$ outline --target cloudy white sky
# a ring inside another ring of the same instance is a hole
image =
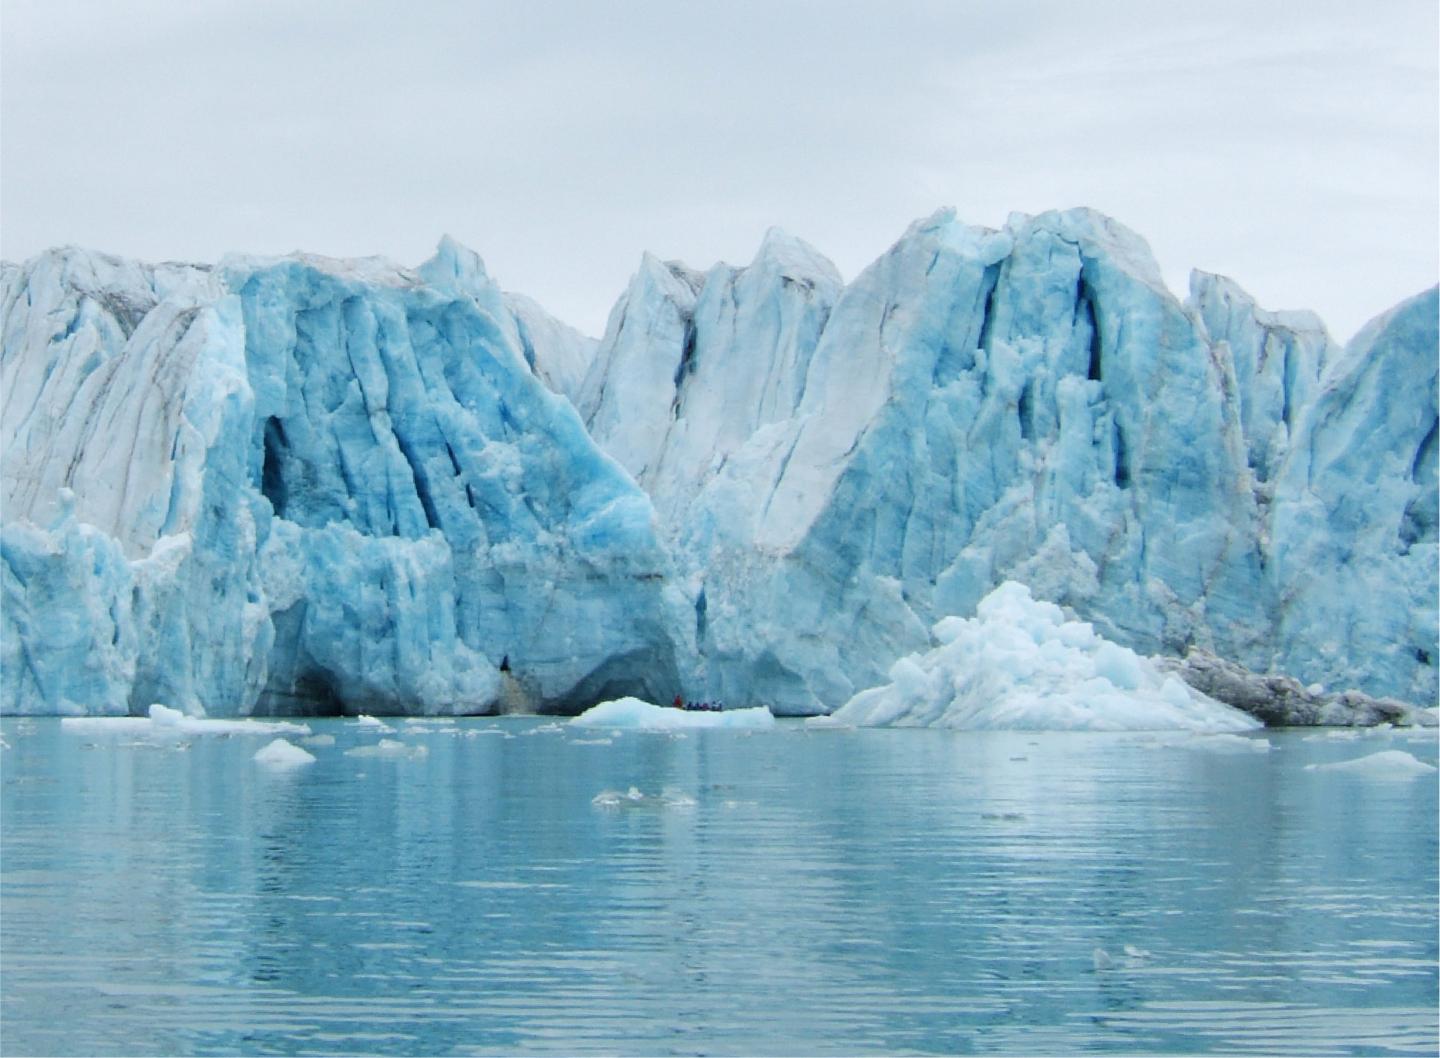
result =
[[[1149,240],[1173,289],[1183,293],[1191,266],[1231,275],[1270,308],[1315,308],[1343,341],[1367,318],[1438,279],[1437,6],[1433,0],[1166,3],[1162,0],[939,2],[521,2],[350,0],[0,0],[0,255],[13,261],[65,242],[148,259],[213,260],[228,251],[378,255],[418,264],[447,232],[481,252],[498,280],[597,335],[644,249],[696,265],[748,262],[768,225],[779,225],[817,245],[851,278],[918,218],[948,204],[970,223],[999,226],[1008,213],[1088,204],[1115,216]]]

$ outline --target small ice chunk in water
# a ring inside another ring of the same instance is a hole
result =
[[[333,735],[321,733],[312,735],[301,740],[303,744],[316,747],[327,747],[335,745],[335,739]]]
[[[1124,945],[1123,950],[1127,957],[1137,960],[1149,958],[1151,953],[1147,950],[1128,943]]]
[[[154,703],[149,708],[148,712],[150,720],[158,727],[173,727],[178,728],[186,717],[182,711],[167,707],[159,703]]]
[[[1267,739],[1259,737],[1249,737],[1225,733],[1197,734],[1179,743],[1187,748],[1206,749],[1224,752],[1247,752],[1268,753],[1273,747]]]
[[[1106,950],[1100,947],[1095,947],[1092,953],[1092,960],[1095,971],[1105,971],[1113,968],[1114,964],[1113,959]]]
[[[1304,770],[1346,773],[1372,779],[1391,780],[1409,780],[1421,776],[1435,773],[1437,769],[1402,750],[1386,750],[1355,759],[1325,764],[1307,764]]]
[[[257,762],[267,766],[284,768],[313,763],[316,759],[314,755],[284,739],[275,739],[256,752],[252,758]]]
[[[413,746],[394,740],[382,739],[377,745],[357,747],[345,751],[345,756],[358,757],[371,757],[391,759],[421,759],[429,754],[426,746]]]
[[[668,787],[658,796],[650,797],[634,786],[630,786],[624,794],[612,789],[603,790],[592,799],[592,805],[599,807],[693,807],[696,801],[688,795]]]
[[[380,733],[391,733],[394,729],[379,719],[372,716],[362,714],[356,717],[357,726],[374,730]]]

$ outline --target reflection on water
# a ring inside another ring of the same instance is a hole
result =
[[[1436,785],[1432,778],[1389,782],[1303,768],[1394,747],[1434,764],[1434,735],[1394,733],[1341,742],[1270,733],[1271,753],[1209,751],[1136,736],[809,730],[795,723],[764,733],[572,735],[539,730],[539,720],[510,719],[404,728],[389,737],[429,747],[423,759],[345,756],[380,736],[339,720],[315,725],[336,737],[312,765],[281,772],[255,764],[250,738],[197,738],[181,749],[64,733],[55,721],[5,721],[0,879],[0,1047],[5,1054],[318,1053],[747,1053],[1065,1052],[1434,1053],[1437,1047]]]

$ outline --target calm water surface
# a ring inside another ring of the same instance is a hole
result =
[[[428,750],[423,759],[346,756],[381,737],[348,721],[311,722],[337,740],[311,766],[279,772],[251,760],[264,739],[205,737],[170,745],[65,732],[56,720],[3,721],[0,874],[0,1049],[4,1054],[503,1053],[769,1054],[1158,1052],[1408,1054],[1437,1052],[1437,786],[1433,776],[1392,782],[1304,768],[1396,747],[1434,764],[1434,734],[1379,733],[1348,741],[1271,732],[1269,753],[1174,747],[1138,736],[810,730],[787,722],[772,733],[584,734],[529,718],[404,727],[391,737]],[[644,799],[612,808],[591,803],[599,792],[636,788]]]

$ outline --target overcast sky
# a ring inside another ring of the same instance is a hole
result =
[[[645,249],[698,266],[748,262],[768,225],[779,225],[819,247],[851,278],[921,217],[949,204],[969,223],[1000,226],[1008,213],[1087,204],[1113,215],[1149,240],[1173,289],[1183,294],[1191,266],[1231,275],[1269,308],[1315,308],[1343,341],[1371,316],[1438,280],[1437,131],[1437,4],[1432,0],[1165,3],[1160,0],[836,3],[534,2],[276,0],[0,0],[0,255],[13,261],[65,242],[147,259],[214,260],[227,251],[384,255],[415,265],[446,232],[482,253],[493,276],[595,335]]]

